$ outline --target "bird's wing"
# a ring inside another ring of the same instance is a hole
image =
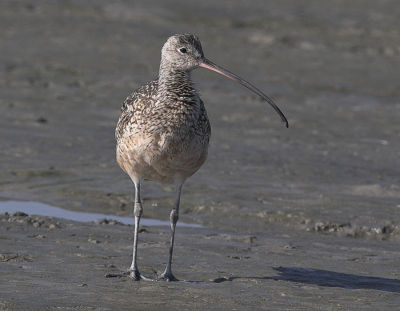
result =
[[[130,135],[128,127],[135,127],[138,121],[140,121],[140,116],[145,113],[145,109],[154,103],[155,97],[157,92],[158,84],[158,80],[154,80],[133,91],[125,100],[121,108],[121,115],[118,122],[115,132],[115,137],[117,141],[123,136]]]

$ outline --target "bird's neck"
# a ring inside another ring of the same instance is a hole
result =
[[[192,82],[190,73],[191,72],[175,68],[168,63],[161,61],[158,82],[158,88],[159,92],[162,96],[181,101],[182,100],[186,100],[193,99],[197,97],[197,93]]]

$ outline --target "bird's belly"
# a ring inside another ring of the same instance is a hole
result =
[[[148,135],[143,133],[125,138],[118,143],[117,148],[117,160],[123,170],[133,178],[146,179],[164,183],[177,183],[182,182],[196,172],[204,162],[207,156],[209,136],[199,135],[194,132],[183,135],[176,135],[176,133],[163,133]]]

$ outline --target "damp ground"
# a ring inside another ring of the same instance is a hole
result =
[[[79,309],[84,310],[138,309],[208,308],[231,310],[394,310],[399,303],[400,177],[400,147],[399,26],[397,1],[311,1],[249,2],[213,1],[191,2],[178,0],[158,1],[33,2],[22,1],[2,1],[0,7],[0,201],[39,202],[74,212],[132,217],[134,185],[115,163],[114,130],[122,102],[131,91],[157,74],[162,43],[173,33],[192,32],[200,36],[205,54],[211,60],[249,80],[273,98],[288,118],[290,126],[287,130],[269,106],[233,82],[201,69],[192,73],[213,125],[208,161],[184,186],[179,221],[204,227],[181,227],[177,231],[174,270],[177,278],[196,282],[166,283],[138,283],[126,278],[106,278],[129,267],[133,227],[115,222],[80,222],[37,215],[33,212],[1,214],[0,308],[11,310]],[[140,237],[139,264],[145,274],[156,275],[163,269],[167,256],[169,230],[167,226],[148,226],[144,224]],[[150,183],[143,183],[144,217],[167,222],[174,195],[171,188]]]

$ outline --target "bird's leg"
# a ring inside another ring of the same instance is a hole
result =
[[[171,268],[173,251],[174,241],[174,239],[176,224],[179,218],[179,208],[181,192],[182,184],[181,184],[177,186],[177,188],[176,199],[175,204],[170,214],[170,223],[171,235],[169,252],[169,256],[167,265],[165,270],[160,277],[160,279],[163,279],[167,281],[179,281],[173,276]]]
[[[139,224],[143,209],[141,200],[140,195],[140,181],[136,181],[138,182],[135,182],[135,194],[134,211],[135,227],[134,232],[133,253],[133,257],[131,266],[129,270],[130,274],[130,275],[133,279],[138,280],[142,279],[142,277],[138,269],[137,264],[137,248],[138,236]]]

